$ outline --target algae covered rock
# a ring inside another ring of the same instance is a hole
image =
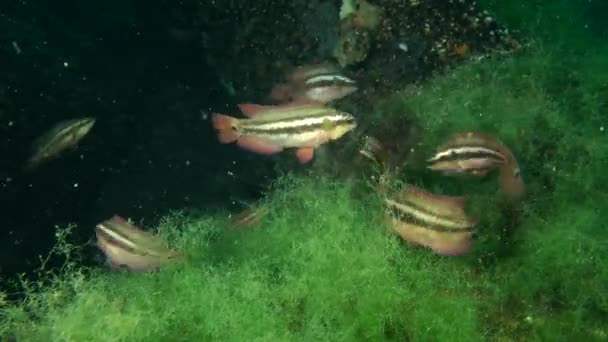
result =
[[[371,40],[370,33],[366,30],[354,28],[348,28],[341,32],[336,46],[333,52],[333,55],[341,66],[346,66],[364,61],[368,55],[368,51],[371,45]]]
[[[338,40],[333,52],[333,56],[337,59],[338,63],[343,67],[364,61],[368,55],[373,37],[373,33],[378,26],[382,16],[381,8],[374,5],[365,0],[344,0],[340,10],[340,27]]]

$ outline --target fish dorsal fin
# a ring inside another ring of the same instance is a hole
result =
[[[245,115],[251,118],[269,119],[276,118],[283,118],[302,115],[302,111],[306,112],[327,108],[321,103],[310,100],[297,100],[285,104],[277,105],[239,104],[239,107]]]
[[[458,132],[449,137],[448,140],[439,148],[447,149],[447,148],[463,146],[478,146],[483,147],[494,150],[498,152],[503,152],[505,147],[503,143],[496,137],[488,133],[477,131],[466,131],[462,132]]]
[[[253,117],[257,114],[255,113],[265,112],[276,108],[276,106],[272,105],[264,105],[249,103],[240,103],[242,104],[238,104],[238,106],[240,110],[245,116],[249,117]]]

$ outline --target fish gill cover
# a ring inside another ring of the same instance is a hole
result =
[[[155,272],[141,274],[109,272],[105,269],[81,267],[77,262],[75,247],[66,242],[67,229],[58,230],[59,241],[54,251],[67,257],[65,267],[41,283],[24,282],[25,300],[20,303],[1,303],[0,335],[23,341],[76,341],[325,340],[402,340],[473,341],[532,340],[606,340],[608,309],[608,238],[601,213],[608,212],[608,151],[606,147],[607,71],[605,67],[608,45],[601,40],[602,24],[588,26],[584,23],[595,3],[561,2],[539,7],[520,2],[483,2],[506,25],[519,29],[526,47],[513,54],[470,58],[413,86],[401,86],[365,97],[347,98],[342,106],[352,108],[363,124],[357,136],[329,149],[305,172],[288,172],[276,181],[259,205],[266,209],[257,222],[246,228],[229,230],[226,211],[213,214],[179,213],[166,217],[156,231],[190,257],[185,261]],[[384,222],[383,192],[377,191],[374,165],[356,152],[364,135],[378,136],[387,147],[392,162],[391,187],[406,182],[436,193],[470,196],[467,210],[478,218],[478,232],[471,251],[463,257],[443,257],[401,241]],[[494,177],[449,177],[429,171],[425,162],[453,132],[477,129],[498,136],[516,157],[526,184],[526,196],[519,202],[508,201],[501,193]],[[253,23],[264,22],[261,9],[240,4],[241,20],[247,11],[260,10],[260,17],[248,18]],[[393,4],[428,3],[424,1],[385,2],[380,6],[391,14]],[[254,44],[274,44],[268,37],[260,36]],[[249,32],[246,26],[234,29],[245,37]],[[284,168],[294,165],[286,159]]]

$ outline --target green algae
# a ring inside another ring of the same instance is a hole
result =
[[[404,250],[399,240],[387,232],[380,218],[380,203],[367,203],[353,200],[348,185],[324,179],[306,178],[286,180],[266,204],[273,209],[261,228],[218,234],[215,228],[225,224],[220,218],[201,225],[198,219],[185,220],[181,217],[167,220],[160,231],[172,230],[168,238],[175,242],[187,236],[187,241],[207,241],[199,245],[190,245],[191,262],[148,274],[114,273],[93,269],[85,281],[80,281],[76,290],[70,274],[57,280],[51,288],[31,293],[28,298],[39,298],[49,292],[70,290],[73,296],[43,307],[32,308],[27,302],[19,307],[4,311],[3,333],[11,332],[19,338],[62,340],[206,340],[366,340],[415,338],[429,333],[461,340],[479,339],[476,324],[476,304],[464,275],[459,275],[466,265],[432,255],[422,250]],[[28,317],[31,310],[43,310],[34,320]],[[214,261],[205,263],[201,258],[202,254]],[[458,323],[448,323],[458,317]]]
[[[187,261],[156,272],[143,274],[117,273],[100,268],[86,269],[68,257],[65,268],[42,283],[24,283],[25,301],[14,304],[0,301],[0,336],[14,335],[18,341],[60,341],[325,340],[434,340],[467,341],[608,339],[605,319],[608,315],[608,238],[601,213],[608,212],[608,155],[606,126],[608,70],[604,66],[608,45],[594,45],[584,53],[571,53],[585,45],[583,40],[570,38],[552,46],[547,41],[573,33],[562,31],[531,43],[517,54],[471,61],[434,77],[431,81],[399,91],[375,106],[365,120],[393,122],[412,120],[421,128],[414,150],[397,177],[436,192],[471,195],[470,211],[480,218],[478,236],[471,254],[461,258],[445,258],[402,242],[384,225],[381,197],[362,184],[324,176],[323,166],[298,176],[286,176],[278,180],[262,203],[270,211],[255,228],[227,229],[224,214],[177,214],[166,217],[157,231],[189,256]],[[447,177],[426,171],[424,161],[441,141],[453,131],[479,129],[496,135],[512,149],[522,168],[528,192],[522,204],[512,204],[501,198],[494,174],[483,178]],[[513,7],[501,11],[508,22],[536,22],[528,31],[536,34],[549,24]],[[76,251],[60,235],[59,250],[68,256]],[[579,27],[578,38],[586,33]]]

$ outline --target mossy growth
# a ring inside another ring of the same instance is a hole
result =
[[[446,339],[469,341],[481,339],[479,306],[466,262],[436,256],[425,250],[404,248],[399,240],[387,231],[382,215],[383,211],[378,196],[371,196],[364,201],[354,200],[347,184],[317,177],[306,176],[298,178],[290,177],[281,180],[274,191],[263,204],[271,209],[259,226],[246,230],[225,229],[225,217],[219,214],[214,218],[200,218],[175,215],[166,219],[159,228],[160,233],[189,255],[188,261],[151,273],[112,272],[105,269],[73,269],[55,279],[51,285],[29,292],[24,304],[3,307],[0,331],[3,335],[13,335],[19,340],[157,341],[162,340],[186,341],[197,340],[400,340],[430,336]]]
[[[607,340],[608,307],[608,237],[601,214],[608,211],[608,160],[606,116],[608,71],[602,62],[608,54],[607,45],[596,45],[583,54],[572,54],[566,46],[552,46],[538,40],[517,54],[472,61],[435,77],[428,82],[397,92],[360,116],[366,133],[383,137],[381,128],[414,121],[418,132],[414,142],[390,142],[403,157],[395,182],[410,182],[433,192],[470,195],[470,212],[479,218],[478,237],[469,256],[453,258],[436,256],[427,249],[408,245],[395,236],[385,224],[382,195],[367,186],[366,171],[348,164],[357,153],[358,139],[339,141],[349,148],[340,157],[319,151],[313,170],[280,178],[261,203],[269,212],[256,227],[228,230],[225,213],[168,216],[156,230],[189,257],[185,261],[151,273],[112,272],[104,267],[85,268],[68,259],[66,267],[43,284],[24,283],[25,301],[13,305],[0,298],[0,337],[13,336],[19,341],[177,341],[406,340],[492,341],[513,340]],[[496,135],[512,150],[521,167],[528,193],[521,203],[511,203],[501,196],[494,174],[483,177],[447,177],[427,171],[424,161],[449,134],[461,130],[481,130]],[[336,166],[336,160],[354,170],[349,179],[327,176],[327,168]],[[60,241],[58,250],[68,255],[74,250]],[[396,133],[395,139],[409,139]]]
[[[408,158],[403,160],[401,179],[437,192],[453,194],[470,194],[472,201],[471,210],[480,217],[479,239],[473,254],[479,262],[479,270],[486,275],[492,274],[493,293],[483,300],[488,306],[490,320],[498,319],[490,328],[490,336],[524,336],[543,340],[608,339],[604,318],[608,311],[608,273],[602,263],[608,256],[608,236],[604,231],[600,214],[607,211],[608,188],[605,170],[608,166],[606,119],[608,100],[603,94],[607,88],[608,69],[599,66],[608,54],[608,46],[589,44],[586,53],[573,54],[569,45],[549,46],[541,40],[530,42],[528,48],[516,55],[485,59],[463,65],[424,84],[407,89],[385,101],[368,114],[368,120],[392,122],[403,116],[420,126],[419,138],[414,149],[406,151]],[[493,175],[481,179],[473,177],[450,178],[427,171],[425,161],[448,135],[462,130],[480,130],[496,135],[511,148],[521,166],[528,193],[523,202],[516,205],[501,200]]]

